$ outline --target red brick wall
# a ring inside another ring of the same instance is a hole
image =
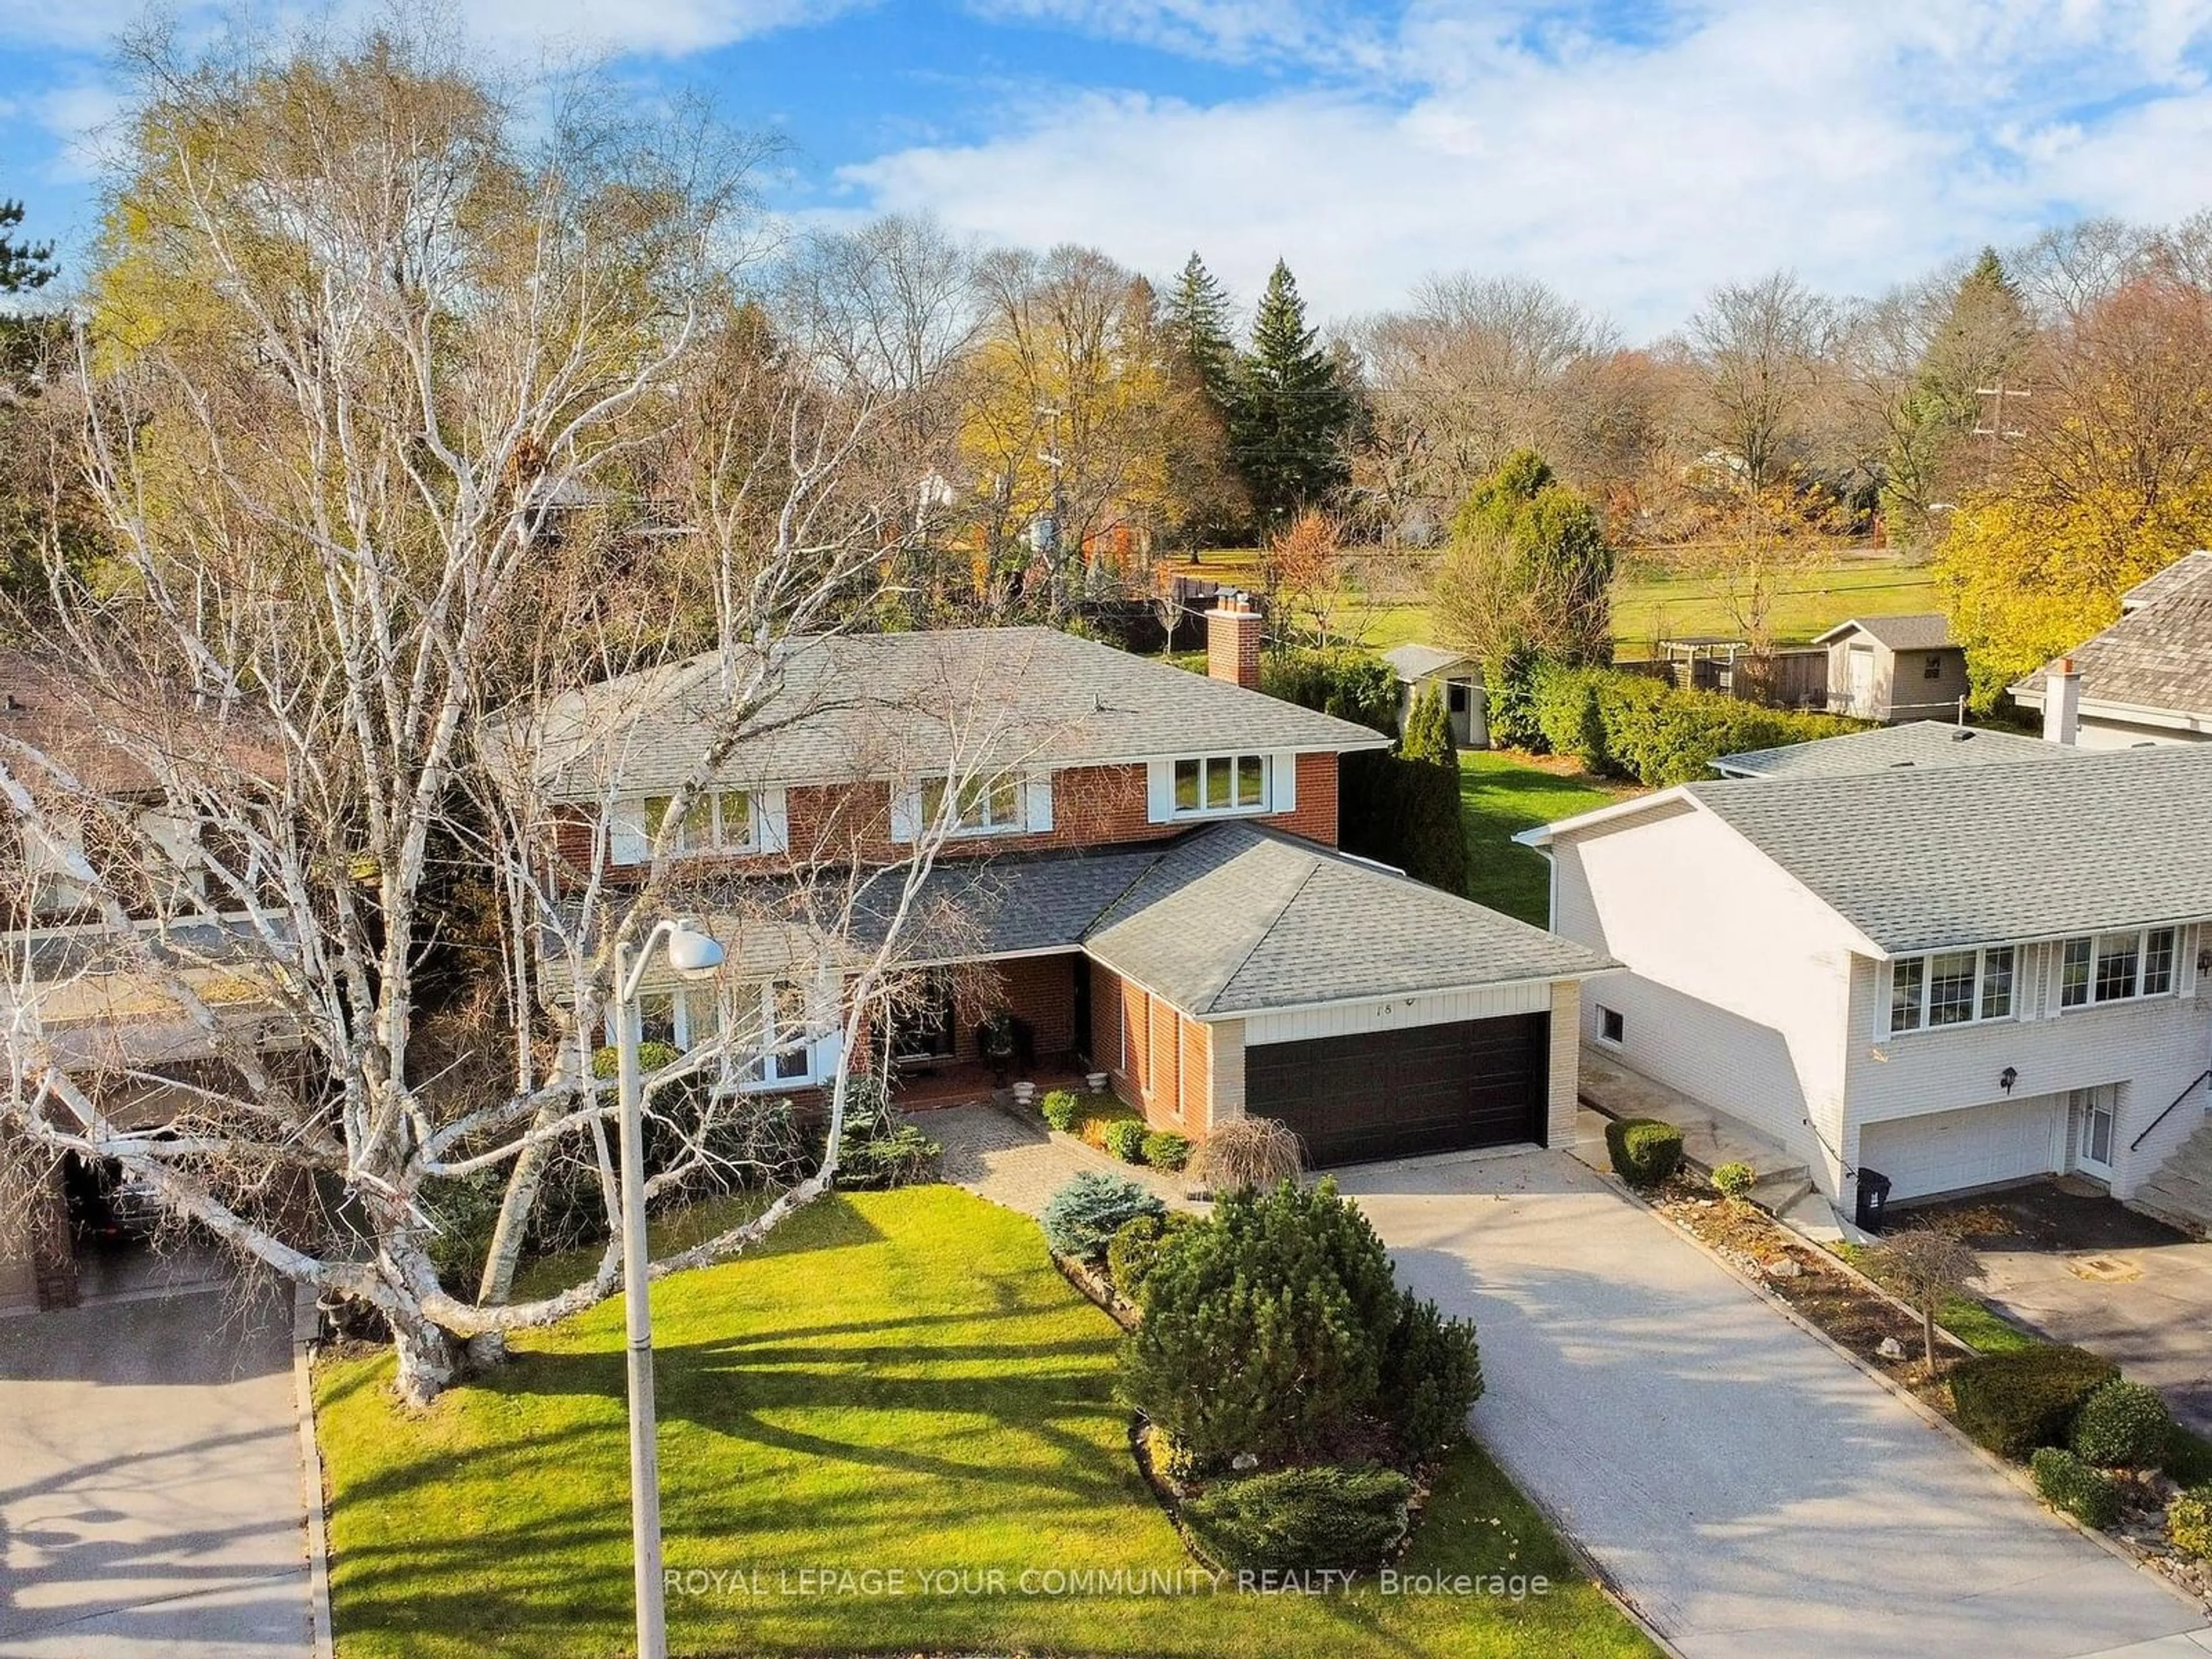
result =
[[[1095,964],[1092,986],[1093,1062],[1109,1074],[1116,1093],[1143,1113],[1148,1123],[1200,1138],[1206,1127],[1210,1079],[1209,1035],[1200,1023],[1185,1018],[1174,1006]]]
[[[980,837],[946,842],[942,856],[956,857],[1138,842],[1178,834],[1190,824],[1148,823],[1147,768],[1138,765],[1063,768],[1054,775],[1054,830],[1044,834]],[[792,859],[801,862],[895,860],[902,851],[889,840],[889,786],[879,784],[793,787],[786,793]],[[1296,763],[1297,805],[1292,811],[1257,821],[1325,845],[1338,843],[1338,757],[1327,751],[1298,754]],[[557,853],[572,870],[589,871],[591,815],[585,809],[562,809],[555,830]],[[787,861],[782,855],[753,855],[714,860],[719,866],[738,869],[778,867]]]
[[[1179,1018],[1178,1072],[1182,1088],[1180,1128],[1194,1138],[1202,1134],[1207,1126],[1207,1103],[1210,1093],[1210,1031],[1202,1023],[1188,1018]]]

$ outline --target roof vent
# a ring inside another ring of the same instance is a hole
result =
[[[1977,734],[1976,730],[1972,728],[1960,727],[1953,732],[1951,740],[1956,743],[1972,739]]]

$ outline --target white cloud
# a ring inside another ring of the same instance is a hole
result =
[[[1607,310],[1637,335],[1674,326],[1712,283],[1785,264],[1834,290],[1869,293],[1987,240],[2007,243],[2073,211],[2171,218],[2212,198],[2212,100],[2197,65],[2212,19],[2206,0],[2143,0],[2139,5],[2019,0],[1718,0],[1650,18],[1647,39],[1616,45],[1595,21],[1511,8],[1422,7],[1408,15],[1389,46],[1397,85],[1284,92],[1207,106],[1104,92],[1040,102],[988,143],[908,149],[842,170],[842,181],[873,206],[933,210],[953,227],[1013,241],[1093,241],[1148,270],[1171,271],[1194,246],[1249,296],[1279,252],[1323,315],[1394,303],[1423,274],[1457,267],[1528,272]],[[1086,0],[1024,0],[1070,14]]]
[[[818,22],[854,9],[870,0],[452,0],[434,14],[486,46],[507,53],[532,54],[550,40],[591,52],[674,57],[723,46],[782,28]],[[49,0],[0,0],[0,42],[95,52],[145,13],[142,0],[82,0],[82,3],[55,5]],[[185,3],[173,8],[170,15],[190,33],[270,25],[272,8],[247,12],[232,4]],[[340,0],[334,12],[281,2],[272,9],[276,26],[300,15],[348,22],[368,21],[386,14],[382,0]]]

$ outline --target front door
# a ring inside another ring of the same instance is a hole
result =
[[[2116,1133],[2117,1090],[2113,1085],[2070,1091],[2071,1120],[2075,1127],[2074,1165],[2078,1171],[2109,1182],[2112,1176],[2113,1143]]]

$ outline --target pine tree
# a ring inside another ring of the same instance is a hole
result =
[[[1355,407],[1335,360],[1321,349],[1288,266],[1279,259],[1255,315],[1249,352],[1243,358],[1231,423],[1231,452],[1264,526],[1279,525],[1303,506],[1320,501],[1346,480],[1347,466],[1342,441],[1354,417]]]
[[[1172,350],[1178,354],[1214,410],[1225,416],[1232,406],[1237,387],[1237,356],[1231,331],[1233,307],[1228,292],[1194,252],[1189,257],[1165,303],[1165,327]]]
[[[22,223],[25,210],[20,200],[0,200],[0,293],[29,292],[43,287],[57,272],[51,260],[52,243],[34,244],[14,239],[9,234]]]
[[[1909,541],[1923,533],[1930,508],[1955,488],[1961,463],[1972,469],[1964,447],[1984,416],[1998,413],[1984,408],[1981,389],[1998,386],[2016,366],[2033,331],[2025,305],[1995,249],[1986,248],[1960,282],[1944,319],[1930,337],[1911,386],[1892,419],[1882,501],[1898,533]]]
[[[1448,710],[1441,688],[1431,684],[1415,696],[1408,710],[1399,751],[1406,758],[1456,769],[1457,750],[1452,738]]]

